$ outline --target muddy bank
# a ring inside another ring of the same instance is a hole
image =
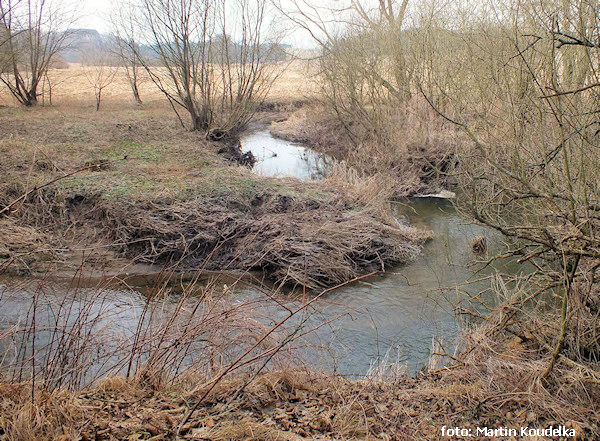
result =
[[[368,272],[385,270],[388,266],[408,262],[418,254],[428,234],[406,226],[388,224],[361,207],[349,205],[343,197],[330,194],[323,199],[300,198],[272,192],[262,192],[245,199],[231,199],[215,197],[173,201],[151,200],[106,199],[99,195],[78,195],[52,201],[55,211],[61,213],[61,218],[70,220],[72,229],[76,230],[90,242],[102,241],[118,254],[139,263],[170,265],[180,270],[261,270],[278,283],[299,284],[315,289],[338,284]],[[26,226],[16,226],[16,220],[3,219],[3,223],[9,223],[27,239],[20,243],[15,241],[15,234],[5,240],[3,258],[5,262],[20,255],[12,264],[33,265],[42,255],[31,252],[26,256],[21,254],[31,248],[49,246]],[[56,229],[53,234],[60,235],[62,230]]]

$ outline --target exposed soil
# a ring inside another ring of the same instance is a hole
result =
[[[216,152],[223,156],[230,161],[246,167],[252,168],[257,161],[252,152],[243,152],[239,139],[234,142],[226,142],[224,146]]]
[[[14,205],[0,220],[4,227],[0,231],[0,270],[19,274],[79,268],[82,261],[97,270],[112,271],[126,259],[135,263],[170,265],[181,270],[261,270],[280,283],[300,284],[316,289],[341,283],[362,274],[409,261],[419,253],[428,233],[398,224],[375,209],[353,199],[349,190],[324,184],[266,178],[252,174],[246,166],[252,162],[236,144],[206,141],[202,134],[183,131],[171,115],[160,109],[114,111],[97,120],[94,113],[80,113],[58,108],[18,111],[2,109],[0,174],[0,206],[6,206],[26,192],[32,192],[25,200]],[[55,184],[34,190],[57,178]],[[80,173],[65,176],[81,168]]]

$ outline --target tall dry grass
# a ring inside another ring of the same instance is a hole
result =
[[[455,158],[456,149],[466,139],[452,125],[438,118],[436,114],[422,98],[415,96],[409,101],[394,105],[379,123],[381,131],[377,136],[371,131],[355,123],[341,120],[331,108],[316,99],[291,115],[285,120],[271,123],[270,130],[273,135],[290,141],[306,143],[317,150],[344,162],[363,176],[378,176],[387,181],[385,193],[394,198],[400,198],[418,194],[435,193],[445,188],[453,187],[455,181],[452,174],[457,162]]]

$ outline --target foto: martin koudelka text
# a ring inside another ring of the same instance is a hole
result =
[[[449,437],[457,437],[455,436],[466,437],[480,436],[499,437],[517,436],[526,437],[571,437],[575,436],[575,430],[561,425],[557,426],[550,426],[546,428],[534,428],[526,427],[516,428],[498,427],[499,428],[477,427],[474,432],[472,429],[442,426],[442,436]]]

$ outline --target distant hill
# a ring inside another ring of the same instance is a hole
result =
[[[70,63],[76,63],[81,62],[81,58],[83,53],[95,50],[104,47],[108,36],[104,36],[94,29],[70,29],[65,39],[63,49],[59,52],[59,57],[63,60]]]

